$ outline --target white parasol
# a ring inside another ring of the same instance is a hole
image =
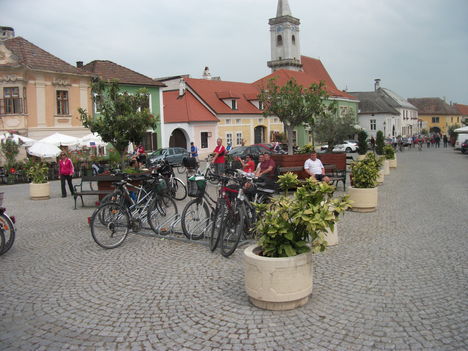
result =
[[[79,146],[96,147],[103,146],[107,145],[107,143],[103,141],[100,135],[96,133],[91,133],[87,135],[81,138],[80,137]]]
[[[46,143],[38,141],[39,142],[35,142],[32,146],[27,149],[28,154],[42,158],[46,158],[57,157],[62,151],[56,146],[49,143]]]
[[[80,139],[76,137],[71,136],[59,133],[55,133],[38,141],[41,142],[51,144],[57,146],[69,146],[78,145],[80,141]]]
[[[5,139],[10,139],[14,141],[15,143],[19,144],[20,142],[20,140],[23,144],[23,146],[31,146],[36,140],[16,134],[1,134],[0,137],[0,141],[7,140]]]

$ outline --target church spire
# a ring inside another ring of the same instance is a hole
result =
[[[299,35],[299,30],[300,20],[292,16],[288,1],[289,0],[278,0],[277,11],[277,17],[269,19],[271,38],[271,61],[268,61],[267,65],[274,71],[280,69],[284,69],[298,71],[302,70]]]
[[[288,1],[289,0],[279,0],[278,3],[277,8],[277,12],[276,17],[288,16],[292,16]]]

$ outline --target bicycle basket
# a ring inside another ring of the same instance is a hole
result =
[[[188,179],[188,196],[193,197],[201,197],[204,195],[206,187],[206,181],[204,177],[202,176],[193,176]]]
[[[166,192],[168,188],[167,185],[166,180],[162,178],[159,178],[159,179],[155,181],[155,187],[156,193],[161,194]]]

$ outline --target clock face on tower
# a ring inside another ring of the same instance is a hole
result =
[[[297,32],[298,30],[297,26],[292,25],[291,27],[291,31],[293,32]]]
[[[276,28],[276,32],[282,32],[283,31],[283,27],[281,26],[277,26]]]

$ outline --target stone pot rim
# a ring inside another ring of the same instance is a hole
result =
[[[283,262],[289,261],[294,258],[300,259],[309,255],[313,252],[312,251],[306,252],[298,255],[286,257],[271,257],[261,256],[254,252],[261,247],[257,244],[257,243],[251,245],[244,249],[244,255],[247,257],[262,261],[271,261],[273,260],[277,262],[285,261]]]

